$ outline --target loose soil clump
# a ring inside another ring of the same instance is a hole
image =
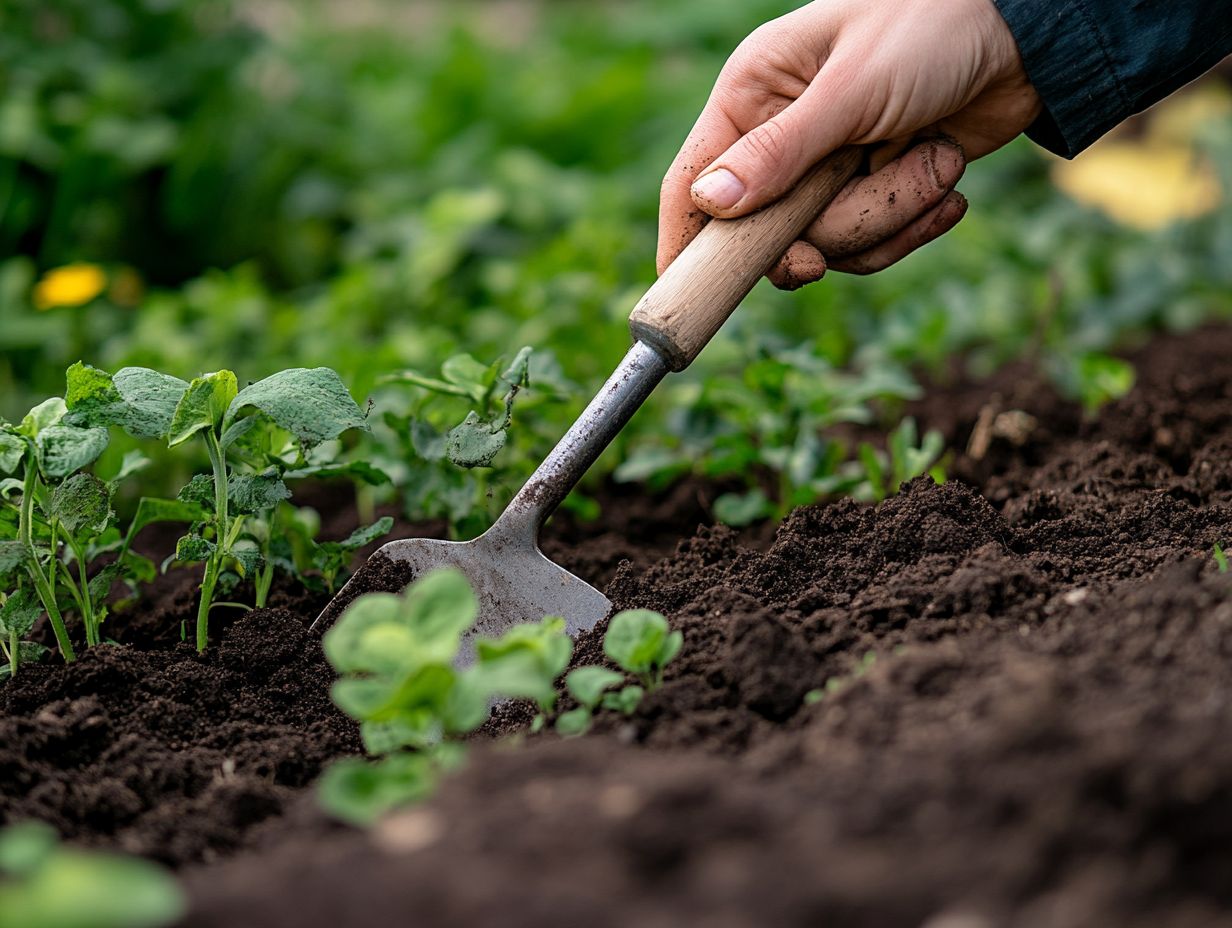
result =
[[[1232,924],[1232,575],[1218,573],[1210,548],[1232,536],[1232,331],[1210,329],[1160,340],[1138,355],[1139,385],[1092,420],[1025,377],[937,391],[913,412],[970,453],[954,462],[958,479],[939,487],[923,477],[877,508],[847,501],[796,510],[766,547],[723,526],[702,527],[652,564],[624,538],[570,539],[566,565],[604,583],[615,565],[604,543],[629,556],[605,585],[616,606],[659,608],[685,636],[685,649],[632,718],[603,714],[591,735],[573,740],[515,734],[517,712],[502,715],[434,799],[363,834],[328,822],[303,787],[329,758],[356,750],[354,729],[328,705],[329,670],[291,612],[267,610],[238,619],[202,659],[186,649],[99,649],[73,668],[35,668],[4,691],[2,807],[7,817],[41,816],[86,843],[117,844],[181,865],[194,899],[189,926],[325,926],[362,920],[368,924],[632,925],[1043,926]],[[126,771],[145,750],[151,771],[187,757],[181,779],[161,775],[154,790]],[[576,663],[600,662],[602,626],[578,642]]]

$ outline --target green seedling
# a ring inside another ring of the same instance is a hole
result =
[[[196,625],[196,645],[202,651],[208,644],[208,619],[217,589],[233,587],[241,578],[251,577],[258,589],[257,606],[263,605],[270,583],[266,557],[257,538],[245,533],[251,517],[270,513],[291,494],[283,478],[336,472],[339,466],[307,457],[314,448],[352,428],[366,428],[365,416],[334,372],[326,368],[286,370],[240,389],[235,374],[225,370],[203,375],[190,383],[148,370],[130,368],[111,374],[76,364],[77,386],[70,377],[69,407],[75,423],[91,426],[119,425],[138,437],[164,437],[172,448],[196,439],[204,446],[211,472],[195,476],[180,492],[176,500],[143,499],[124,548],[141,525],[160,520],[189,520],[191,530],[179,540],[172,561],[205,564]]]
[[[828,678],[822,688],[810,690],[803,696],[804,705],[813,705],[820,701],[830,694],[836,693],[847,687],[854,680],[864,676],[876,661],[876,653],[871,651],[864,654],[854,670],[848,675]]]
[[[533,699],[543,713],[550,710],[556,699],[555,682],[568,664],[573,646],[559,617],[514,627],[497,639],[477,639],[473,663],[461,670],[455,666],[463,636],[478,616],[478,602],[465,576],[453,568],[429,572],[400,595],[373,593],[357,598],[323,637],[325,655],[340,676],[331,690],[335,704],[358,721],[367,753],[381,758],[374,763],[357,759],[341,760],[326,771],[320,786],[320,800],[330,812],[347,821],[366,825],[389,809],[428,795],[441,774],[460,762],[464,751],[459,739],[483,725],[496,698]]]
[[[643,609],[621,611],[612,617],[604,637],[603,647],[605,655],[622,669],[638,678],[645,690],[652,691],[660,685],[664,668],[679,652],[683,642],[682,632],[670,630],[667,621],[660,613]]]
[[[1213,550],[1213,555],[1216,562],[1219,573],[1227,573],[1229,568],[1227,556],[1219,543],[1215,543]]]
[[[594,714],[600,708],[606,708],[630,715],[637,707],[646,690],[637,684],[627,685],[615,690],[625,679],[624,675],[604,667],[594,666],[584,666],[571,671],[566,677],[566,689],[579,706],[560,714],[556,721],[556,729],[559,734],[569,737],[583,734],[590,729]]]
[[[939,483],[944,482],[945,474],[938,461],[944,448],[944,438],[937,430],[929,430],[920,441],[915,419],[907,416],[887,438],[887,453],[884,457],[868,443],[861,443],[857,456],[864,472],[862,481],[849,490],[858,499],[869,499],[880,502],[896,492],[902,483],[927,472]]]
[[[5,925],[23,928],[158,928],[180,921],[188,908],[176,880],[159,866],[142,859],[115,854],[81,850],[60,845],[53,829],[41,823],[26,822],[0,829],[0,920]]]
[[[357,551],[388,534],[393,529],[393,519],[387,516],[354,530],[348,537],[340,541],[318,541],[316,537],[320,529],[320,519],[315,510],[284,505],[271,514],[270,519],[255,526],[255,532],[270,553],[267,561],[269,568],[276,566],[295,578],[310,590],[324,592],[331,596],[336,592],[340,575],[347,569]]]

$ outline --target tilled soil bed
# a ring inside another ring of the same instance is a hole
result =
[[[1138,355],[1139,386],[1090,421],[1020,370],[986,384],[940,389],[913,411],[963,449],[944,487],[921,478],[879,508],[843,502],[797,510],[765,545],[720,526],[691,530],[705,510],[705,492],[687,487],[664,504],[616,507],[604,533],[561,523],[548,544],[554,557],[605,586],[617,606],[659,608],[686,637],[683,653],[631,720],[604,717],[589,736],[569,741],[520,733],[517,710],[496,719],[435,798],[364,833],[332,823],[316,810],[309,784],[327,761],[358,749],[354,727],[328,703],[329,669],[303,625],[320,603],[296,599],[231,621],[206,656],[150,631],[149,613],[171,628],[191,609],[191,589],[165,589],[121,648],[95,648],[75,666],[39,665],[0,689],[0,809],[5,818],[44,817],[77,841],[147,854],[179,868],[192,895],[191,927],[364,925],[705,926],[1203,926],[1232,922],[1232,575],[1218,573],[1211,546],[1232,540],[1232,330],[1209,329],[1158,340]],[[576,661],[597,662],[602,626],[578,644]],[[684,538],[665,558],[664,538]]]

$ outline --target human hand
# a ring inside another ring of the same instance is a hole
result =
[[[868,146],[870,175],[852,180],[767,275],[775,285],[789,290],[820,279],[826,268],[863,274],[883,269],[952,228],[964,215],[968,202],[954,188],[967,163],[1006,144],[1024,130],[1041,111],[1041,102],[1026,76],[1014,38],[991,0],[819,0],[759,28],[738,47],[722,70],[706,106],[667,173],[661,191],[657,266],[661,274],[711,217],[731,218],[750,213],[783,195],[812,165],[845,144]]]

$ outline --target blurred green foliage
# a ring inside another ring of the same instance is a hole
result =
[[[652,276],[658,183],[730,50],[757,24],[787,10],[781,2],[434,3],[192,0],[12,0],[0,9],[0,242],[9,258],[0,263],[0,415],[12,416],[61,387],[60,372],[77,359],[111,370],[133,363],[185,376],[225,366],[252,380],[289,366],[330,366],[390,424],[418,414],[426,397],[380,378],[409,368],[432,376],[452,354],[509,360],[522,344],[544,349],[549,402],[531,399],[535,427],[513,430],[490,481],[494,506],[521,480],[628,347],[624,317]],[[761,284],[693,369],[665,384],[603,463],[687,456],[692,470],[721,474],[734,453],[769,464],[796,502],[817,490],[825,468],[802,464],[800,445],[814,445],[809,461],[826,459],[812,429],[829,421],[894,414],[920,370],[944,376],[958,353],[976,374],[1031,353],[1087,398],[1083,371],[1102,378],[1099,390],[1122,383],[1099,358],[1128,333],[1189,325],[1232,308],[1232,214],[1226,209],[1154,234],[1129,230],[1063,197],[1048,182],[1048,160],[1024,141],[970,167],[962,185],[974,207],[953,234],[872,279],[838,276],[789,296]],[[41,273],[73,261],[96,262],[109,272],[110,289],[84,306],[36,310],[30,294]],[[1232,125],[1212,125],[1204,141],[1226,173],[1232,163]],[[376,429],[374,457],[406,456],[409,435]],[[845,377],[860,395],[858,412],[848,416],[850,394],[832,392]],[[785,357],[801,359],[791,373],[777,369]]]

